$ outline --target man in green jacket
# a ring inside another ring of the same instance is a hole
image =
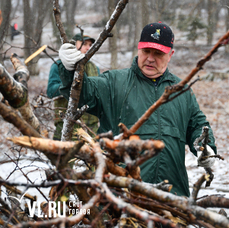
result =
[[[169,72],[168,64],[174,52],[173,48],[174,36],[170,27],[165,24],[159,23],[152,23],[144,27],[141,36],[138,46],[138,56],[133,59],[132,67],[126,69],[106,71],[98,77],[84,77],[79,106],[86,104],[90,107],[90,113],[99,117],[100,123],[99,133],[111,130],[114,135],[119,135],[118,123],[123,122],[129,129],[163,93],[166,87],[179,83],[181,79]],[[189,196],[189,189],[188,178],[185,165],[185,145],[188,144],[191,151],[197,156],[197,152],[193,145],[195,139],[201,135],[203,126],[207,126],[210,128],[209,133],[210,142],[207,148],[209,154],[213,155],[216,150],[213,134],[205,115],[201,111],[194,95],[192,91],[187,91],[170,102],[166,103],[159,107],[139,129],[136,133],[143,139],[150,139],[150,138],[162,140],[165,144],[165,148],[159,155],[148,160],[141,167],[141,177],[143,181],[151,183],[158,183],[168,179],[170,183],[173,187],[171,192],[178,195]],[[68,56],[67,51],[70,46],[65,44],[60,47],[59,55],[63,63],[60,67],[60,76],[62,83],[60,91],[68,100],[70,87],[73,78],[69,78],[67,73],[71,68],[67,60]],[[212,167],[215,158],[209,158],[202,162],[197,163],[206,168]]]
[[[49,79],[47,89],[47,94],[49,98],[52,98],[60,96],[59,88],[61,84],[61,82],[59,74],[59,70],[58,68],[61,63],[61,60],[58,60],[54,63],[53,63],[50,69],[49,75]],[[69,101],[62,97],[58,97],[54,102],[55,111],[55,115],[54,124],[56,128],[55,129],[53,139],[58,140],[62,139],[61,138],[61,133],[63,126],[63,121],[60,117],[60,111],[65,112],[66,109]],[[80,56],[82,56],[89,50],[91,46],[95,41],[96,40],[91,37],[86,35],[83,36],[83,40],[80,33],[77,33],[72,39],[76,42],[75,45],[77,49],[81,51],[79,52]],[[98,128],[98,119],[96,116],[86,113],[82,116],[83,123],[84,122],[93,132],[97,132]],[[92,76],[98,76],[100,72],[98,67],[93,63],[90,60],[85,66],[85,72],[89,77]],[[68,72],[70,78],[74,75],[74,71],[69,71],[71,72]]]

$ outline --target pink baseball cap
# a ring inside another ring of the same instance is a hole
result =
[[[174,36],[174,35],[170,27],[165,24],[164,24],[160,22],[156,23],[152,23],[145,26],[142,31],[139,43],[138,44],[138,49],[147,48],[153,48],[161,51],[165,53],[169,53],[169,51],[173,48]]]

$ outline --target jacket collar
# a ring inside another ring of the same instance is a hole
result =
[[[152,80],[148,78],[144,75],[142,73],[139,67],[138,66],[137,60],[138,58],[139,57],[135,56],[132,63],[131,68],[134,71],[136,75],[143,79],[143,80],[152,81]],[[162,76],[162,77],[159,83],[166,81],[176,82],[174,81],[176,81],[174,75],[170,73],[168,68],[167,68],[163,75]]]

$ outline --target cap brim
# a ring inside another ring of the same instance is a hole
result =
[[[167,54],[168,53],[170,52],[171,48],[172,47],[168,47],[157,43],[149,42],[139,42],[138,45],[138,49],[149,48],[153,48],[161,51]]]
[[[84,41],[89,40],[93,43],[95,42],[95,39],[88,37],[84,38]]]

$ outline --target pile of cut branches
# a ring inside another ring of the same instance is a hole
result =
[[[229,199],[219,196],[208,196],[200,199],[196,198],[203,183],[208,180],[209,175],[203,175],[196,183],[190,198],[181,197],[170,193],[172,186],[166,179],[163,183],[153,184],[145,183],[141,181],[139,166],[150,158],[159,154],[164,147],[164,143],[158,140],[141,140],[137,135],[131,134],[122,123],[120,127],[122,133],[119,138],[114,140],[112,131],[98,135],[93,139],[81,128],[77,133],[79,140],[75,141],[54,141],[43,136],[36,130],[34,126],[26,120],[27,115],[14,109],[14,101],[6,98],[11,90],[11,84],[17,85],[19,89],[12,86],[14,92],[19,91],[23,106],[29,102],[23,98],[27,92],[26,83],[28,76],[22,83],[17,79],[22,77],[13,77],[1,66],[0,82],[7,77],[9,82],[1,104],[1,114],[5,120],[13,124],[25,136],[9,138],[7,139],[24,148],[29,148],[43,154],[51,165],[46,171],[46,179],[40,183],[34,184],[34,180],[24,183],[18,181],[13,182],[0,178],[0,184],[6,188],[9,195],[8,200],[0,199],[1,211],[0,222],[8,227],[76,227],[81,225],[95,227],[111,227],[115,226],[122,227],[134,226],[139,227],[160,227],[161,224],[168,227],[181,227],[190,224],[206,227],[229,227],[229,221],[226,216],[222,214],[223,209],[218,213],[214,212],[206,207],[229,208]],[[38,205],[37,197],[28,194],[27,190],[33,188],[51,188],[49,195],[44,195],[45,201]],[[21,69],[27,69],[14,54],[12,63],[20,65]],[[23,205],[12,199],[11,195],[26,199]],[[79,161],[83,162],[83,168],[78,171]],[[25,192],[18,190],[18,186],[27,188]],[[5,91],[5,86],[1,86],[1,91]],[[145,152],[139,156],[139,150]],[[21,89],[25,84],[25,90]]]

